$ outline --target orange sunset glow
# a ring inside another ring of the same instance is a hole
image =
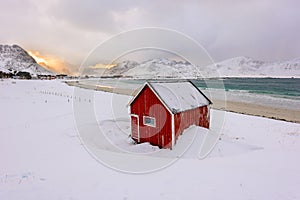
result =
[[[97,69],[109,69],[116,66],[116,64],[107,64],[99,63],[93,66],[90,66],[90,68]]]
[[[49,70],[59,74],[71,74],[71,72],[70,70],[64,62],[52,56],[41,55],[39,52],[35,51],[28,51],[28,54],[34,58],[38,64],[39,64]]]

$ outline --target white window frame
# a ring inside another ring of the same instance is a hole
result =
[[[150,126],[150,127],[154,127],[155,129],[156,125],[156,119],[153,117],[147,116],[143,116],[143,125]],[[149,119],[153,120],[154,124],[152,125],[153,124],[144,123],[146,122],[146,118],[151,118]]]

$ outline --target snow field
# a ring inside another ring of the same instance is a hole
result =
[[[137,175],[119,172],[103,165],[95,160],[86,150],[78,136],[78,128],[74,118],[74,101],[76,96],[76,102],[88,106],[92,104],[95,109],[97,124],[86,123],[86,130],[91,126],[102,125],[102,130],[106,129],[110,139],[122,147],[130,145],[127,135],[122,132],[128,130],[128,119],[125,115],[127,111],[119,102],[126,102],[129,97],[96,91],[94,97],[84,96],[85,92],[80,96],[74,94],[74,88],[58,81],[35,81],[5,80],[0,82],[0,199],[202,199],[300,199],[300,162],[298,158],[300,150],[300,125],[298,124],[226,112],[220,140],[208,158],[199,160],[195,154],[207,131],[197,127],[191,127],[178,141],[189,140],[196,131],[196,137],[190,149],[177,161],[170,166],[156,172]],[[212,118],[221,115],[224,111],[212,110]],[[140,148],[144,150],[151,146],[146,145]],[[106,149],[108,156],[111,149]]]

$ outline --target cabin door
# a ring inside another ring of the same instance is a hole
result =
[[[136,141],[140,142],[139,125],[139,119],[138,115],[136,115],[132,114],[131,117],[131,130],[132,138],[138,140]]]

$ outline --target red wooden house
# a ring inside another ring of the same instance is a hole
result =
[[[131,137],[138,143],[149,142],[150,144],[158,146],[162,148],[172,148],[175,144],[178,137],[185,129],[192,125],[196,125],[202,127],[209,128],[210,117],[209,112],[210,105],[212,102],[190,81],[178,81],[174,82],[146,82],[133,99],[129,102],[131,121]]]

